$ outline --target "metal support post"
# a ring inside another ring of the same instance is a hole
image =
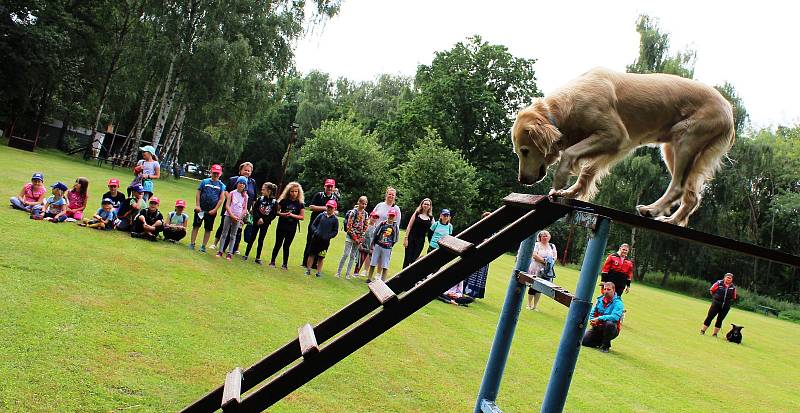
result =
[[[593,293],[596,288],[598,275],[603,258],[609,231],[610,219],[597,215],[592,238],[589,241],[582,266],[574,299],[571,303],[551,374],[541,409],[542,413],[562,412],[563,410],[579,353],[582,339],[592,304]]]
[[[517,280],[517,272],[526,272],[530,266],[533,249],[536,241],[535,234],[521,242],[517,253],[515,269],[511,275],[504,304],[501,312],[492,346],[477,400],[474,412],[481,413],[484,399],[490,402],[496,401],[505,366],[507,361],[513,337],[519,317],[526,286]]]

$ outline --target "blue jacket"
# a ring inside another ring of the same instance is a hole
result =
[[[615,295],[612,301],[607,306],[603,300],[603,294],[602,296],[597,297],[595,305],[589,314],[590,317],[598,317],[598,321],[612,321],[619,324],[619,322],[623,314],[624,306],[618,295]]]

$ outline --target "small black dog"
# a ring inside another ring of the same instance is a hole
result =
[[[741,344],[742,338],[741,330],[744,326],[738,326],[734,324],[732,324],[731,323],[732,327],[731,331],[726,334],[726,339],[730,342]]]

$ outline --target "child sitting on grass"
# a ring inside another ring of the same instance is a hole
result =
[[[310,227],[310,231],[312,231],[312,238],[308,249],[309,255],[307,259],[306,266],[305,275],[310,275],[311,267],[316,258],[317,266],[316,278],[321,276],[324,260],[331,240],[338,234],[338,219],[334,213],[337,207],[337,202],[331,199],[326,202],[326,209],[324,213],[317,216]]]
[[[46,188],[43,183],[43,174],[37,172],[32,175],[31,182],[24,185],[21,190],[18,196],[10,198],[10,203],[13,208],[22,210],[30,213],[35,206],[40,206],[44,203],[46,191]]]
[[[89,182],[87,178],[83,177],[76,178],[76,181],[71,190],[67,192],[66,197],[68,202],[66,215],[68,222],[78,221],[82,220],[84,211],[87,205],[88,195],[88,188]]]
[[[113,229],[116,218],[116,213],[113,208],[113,202],[110,198],[102,199],[101,208],[98,209],[91,220],[84,218],[83,223],[79,224],[79,225],[91,228],[109,230]]]
[[[111,199],[112,203],[112,207],[115,211],[116,214],[119,214],[122,207],[126,199],[125,195],[118,191],[120,183],[118,179],[114,178],[110,178],[108,182],[108,187],[109,191],[102,195],[102,199]]]
[[[387,220],[378,225],[375,232],[373,242],[371,263],[368,276],[367,283],[371,282],[376,266],[381,273],[381,280],[386,282],[391,255],[393,245],[397,242],[399,230],[398,224],[395,220],[397,213],[393,207],[387,213]]]
[[[52,190],[52,195],[45,200],[44,205],[36,205],[32,210],[31,218],[38,220],[42,219],[56,223],[66,221],[66,214],[67,202],[64,196],[64,192],[68,189],[66,185],[60,182],[57,182],[51,186]]]
[[[184,211],[186,204],[184,200],[180,199],[176,201],[175,210],[169,213],[166,223],[164,225],[164,238],[171,242],[176,243],[186,236],[188,223],[188,215],[184,213]]]
[[[162,230],[163,224],[163,216],[158,208],[161,201],[156,197],[151,197],[149,201],[149,208],[140,211],[133,221],[133,230],[131,233],[131,237],[136,238],[143,238],[156,242],[158,233]]]
[[[141,185],[136,185],[128,188],[128,192],[133,194],[122,206],[120,211],[118,213],[118,218],[116,224],[116,228],[121,231],[130,231],[133,225],[133,220],[141,210],[147,208],[147,204],[143,197],[143,189]]]

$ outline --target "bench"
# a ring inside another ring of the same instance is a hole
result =
[[[766,315],[772,314],[776,316],[777,317],[779,316],[780,310],[770,307],[761,305],[757,305],[758,310],[763,312]]]

